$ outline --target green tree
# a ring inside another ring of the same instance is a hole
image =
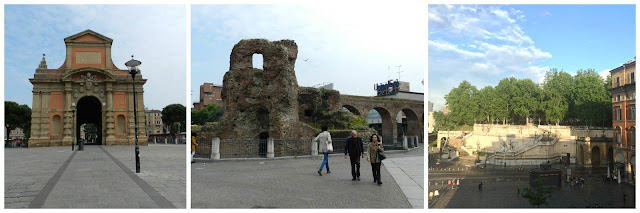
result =
[[[495,114],[493,111],[492,104],[494,92],[494,88],[490,86],[486,86],[477,92],[473,94],[473,102],[477,103],[478,107],[478,113],[476,113],[476,117],[475,120],[480,121],[485,121],[485,123],[491,123],[491,119]]]
[[[444,130],[443,131],[453,130],[457,125],[450,121],[450,117],[448,116],[451,114],[445,114],[441,111],[437,111],[433,112],[433,115],[435,123],[434,128],[435,126],[436,131]]]
[[[513,95],[512,94],[511,101],[511,108],[513,111],[513,120],[516,121],[517,120],[526,122],[527,119],[533,116],[539,107],[539,94],[540,92],[538,86],[532,80],[528,79],[521,79],[515,81],[515,90],[511,91]]]
[[[186,131],[186,108],[184,105],[178,104],[171,104],[163,108],[162,113],[162,119],[164,124],[172,126],[177,122],[181,124],[180,126],[180,130],[176,131],[177,130],[173,128],[169,128],[171,129],[171,133],[175,133],[179,131]]]
[[[192,118],[192,124],[198,125],[202,125],[206,123],[207,122],[217,122],[221,120],[222,118],[223,112],[223,108],[214,104],[211,104],[201,110],[191,110]]]
[[[509,121],[513,120],[513,99],[515,95],[514,91],[516,91],[516,85],[517,79],[512,77],[508,78],[503,78],[495,88],[495,94],[493,98],[494,102],[492,107],[495,111],[497,117],[502,119],[504,125]]]
[[[538,177],[534,180],[534,184],[533,188],[524,188],[523,191],[522,197],[528,199],[530,205],[537,206],[538,208],[542,205],[548,205],[547,200],[550,195],[551,195],[552,189],[551,187],[547,187],[543,186],[543,182],[542,178]]]
[[[557,125],[564,120],[567,115],[571,98],[570,91],[572,91],[572,76],[566,72],[560,71],[554,68],[546,73],[542,88],[542,101],[541,108],[544,113],[545,120],[553,122]]]
[[[457,125],[469,124],[473,124],[474,120],[478,111],[478,105],[472,99],[473,96],[477,91],[476,87],[471,85],[469,82],[463,80],[457,88],[453,88],[445,97],[446,103],[450,111],[450,121]]]
[[[586,70],[578,70],[573,82],[572,99],[574,103],[572,111],[574,111],[577,118],[583,125],[589,125],[604,124],[608,119],[609,112],[611,111],[611,101],[610,94],[606,89],[606,81],[592,69],[588,69]]]
[[[5,101],[5,120],[6,138],[8,141],[10,131],[16,128],[20,128],[24,130],[26,138],[28,137],[28,133],[30,129],[31,123],[31,109],[26,105],[19,105],[18,103],[10,101]]]

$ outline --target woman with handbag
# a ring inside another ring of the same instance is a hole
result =
[[[384,149],[381,142],[379,142],[379,139],[377,134],[373,134],[370,139],[369,155],[368,156],[367,161],[371,163],[374,181],[374,184],[376,181],[378,185],[382,185],[380,172],[381,164],[382,160],[386,158],[382,153]]]
[[[319,153],[323,153],[324,157],[323,161],[318,171],[317,171],[320,176],[322,176],[322,170],[326,164],[326,167],[327,173],[331,173],[330,170],[328,160],[328,156],[329,152],[332,152],[333,150],[332,142],[330,133],[327,131],[329,127],[325,126],[321,126],[322,131],[313,141],[318,143],[319,145],[319,150],[318,148]]]

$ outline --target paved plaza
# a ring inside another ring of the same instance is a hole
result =
[[[134,146],[85,146],[83,151],[72,152],[70,147],[17,148],[4,150],[5,154],[5,208],[186,208],[186,190],[185,145],[150,144],[149,146],[140,146],[141,173],[135,173],[135,163]]]
[[[473,166],[468,166],[473,158],[452,161],[441,160],[439,164],[429,163],[428,193],[438,190],[439,196],[428,201],[429,208],[536,208],[531,206],[526,198],[518,197],[518,188],[522,194],[523,189],[529,187],[529,170],[536,166],[526,166],[521,170],[516,167],[508,167],[490,165],[483,169]],[[565,208],[578,208],[593,207],[597,205],[607,208],[635,207],[635,187],[628,184],[620,184],[612,182],[604,182],[602,177],[606,175],[606,167],[594,168],[574,167],[574,175],[585,178],[585,186],[572,186],[565,183],[560,187],[554,188],[547,205],[540,207]],[[453,179],[460,179],[460,185],[453,189],[446,181]],[[553,168],[561,168],[565,165],[553,164]],[[483,191],[479,191],[478,186],[481,181],[483,185]]]
[[[235,160],[223,160],[213,161],[206,159],[196,159],[197,163],[192,164],[192,208],[424,208],[424,154],[422,147],[408,152],[387,153],[388,159],[384,161],[381,171],[382,185],[378,185],[373,182],[371,166],[364,157],[361,162],[361,181],[351,181],[349,159],[344,159],[343,154],[330,155],[329,162],[332,173],[328,174],[323,169],[323,176],[318,176],[317,171],[323,156],[273,159]]]

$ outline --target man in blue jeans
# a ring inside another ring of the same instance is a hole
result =
[[[360,158],[364,158],[363,147],[363,143],[361,138],[357,136],[357,131],[352,129],[351,133],[351,137],[347,138],[345,146],[345,154],[344,158],[346,159],[349,153],[351,167],[352,179],[353,181],[360,180]]]
[[[328,155],[330,151],[329,149],[328,151],[328,145],[332,143],[331,136],[329,132],[328,133],[328,128],[326,125],[321,127],[322,131],[313,141],[318,143],[319,145],[319,149],[318,151],[324,155],[324,158],[318,171],[318,175],[322,176],[322,170],[325,165],[326,165],[326,167],[327,173],[331,173],[330,170],[328,160]]]

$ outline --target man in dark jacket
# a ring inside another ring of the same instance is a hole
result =
[[[349,154],[351,167],[352,180],[360,180],[360,158],[364,158],[363,147],[363,143],[361,138],[357,136],[357,131],[353,130],[351,132],[351,137],[347,138],[345,146],[345,159],[347,158],[347,154]]]

